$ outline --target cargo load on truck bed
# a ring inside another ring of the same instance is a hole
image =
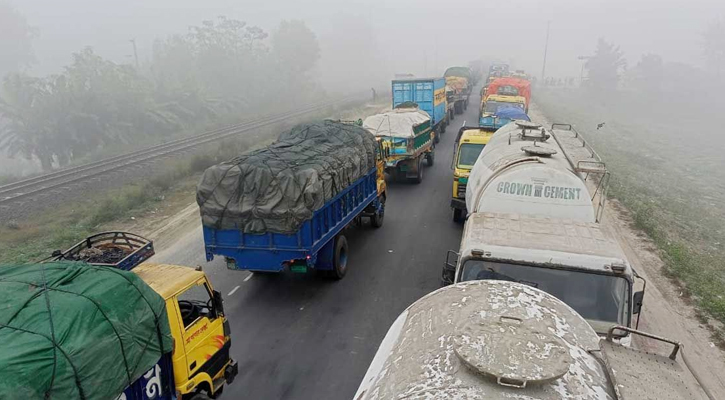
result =
[[[172,344],[164,300],[135,274],[113,268],[96,266],[78,262],[51,262],[43,264],[0,265],[0,334],[0,399],[113,399],[156,364],[163,355],[172,351]]]
[[[217,229],[238,229],[245,233],[293,233],[330,199],[375,167],[376,140],[371,134],[360,126],[332,121],[320,121],[313,123],[299,125],[280,135],[277,141],[264,148],[244,154],[232,160],[213,166],[206,170],[197,188],[197,202],[200,208],[203,225]]]

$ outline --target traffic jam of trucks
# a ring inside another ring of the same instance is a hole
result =
[[[223,259],[228,270],[272,274],[313,273],[334,281],[347,276],[350,253],[347,229],[382,229],[388,196],[396,196],[385,181],[422,183],[425,169],[434,167],[436,145],[456,115],[465,112],[474,86],[482,82],[478,124],[462,124],[456,133],[451,165],[451,218],[463,227],[460,246],[442,255],[441,288],[412,303],[390,326],[355,395],[354,400],[418,398],[443,399],[706,399],[708,395],[695,373],[679,364],[680,343],[638,330],[646,285],[612,234],[601,223],[610,174],[600,156],[570,124],[541,125],[528,118],[533,88],[525,72],[497,62],[485,69],[483,64],[447,68],[442,76],[430,78],[403,77],[391,81],[391,108],[355,123],[323,120],[300,124],[282,133],[273,143],[208,168],[197,186],[196,199],[200,212],[205,260]],[[230,355],[233,334],[223,300],[203,268],[153,263],[153,242],[128,232],[103,232],[35,263],[0,266],[0,399],[66,398],[131,400],[219,398],[241,371]],[[644,352],[635,348],[632,337],[641,337],[671,346],[669,354]]]

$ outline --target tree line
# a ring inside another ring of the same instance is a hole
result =
[[[310,74],[321,55],[315,34],[301,21],[284,21],[270,34],[260,28],[235,19],[220,17],[189,28],[187,33],[174,35],[155,42],[150,59],[139,66],[115,63],[101,57],[90,47],[73,54],[72,62],[59,73],[42,77],[16,72],[6,74],[0,87],[0,150],[29,159],[38,159],[44,170],[63,166],[87,156],[99,149],[121,143],[127,143],[151,135],[171,135],[182,130],[200,127],[218,117],[267,110],[271,107],[294,104],[321,95],[321,89]],[[23,63],[31,63],[30,53],[23,53],[23,57],[15,58],[16,65],[0,65],[0,72]],[[32,31],[28,26],[22,37],[31,37]],[[23,31],[22,21],[14,23],[18,31]]]

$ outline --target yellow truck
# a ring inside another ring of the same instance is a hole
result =
[[[479,126],[491,130],[495,130],[505,125],[515,119],[519,119],[528,121],[530,120],[526,113],[526,99],[522,96],[516,96],[492,94],[484,97],[481,106],[479,122]]]
[[[479,155],[490,139],[494,132],[490,130],[479,127],[463,126],[459,131],[455,142],[451,168],[453,169],[453,182],[451,206],[453,210],[453,220],[457,222],[464,221],[466,214],[466,206],[465,193],[469,175]]]
[[[202,269],[176,265],[145,263],[154,254],[153,243],[149,240],[129,232],[104,232],[88,237],[66,251],[56,251],[44,264],[59,262],[74,261],[83,263],[70,263],[67,268],[83,267],[107,271],[111,275],[129,271],[136,275],[162,299],[165,305],[158,317],[168,320],[168,328],[160,336],[171,336],[172,349],[162,349],[156,365],[123,390],[118,399],[147,400],[146,393],[157,393],[150,399],[186,399],[199,400],[218,397],[226,384],[230,384],[238,373],[238,365],[230,356],[230,324],[224,311],[221,293],[214,289],[208,277]],[[117,348],[110,343],[106,351],[110,357]],[[149,312],[142,310],[136,310],[142,319]],[[118,310],[127,305],[118,305]],[[92,333],[87,336],[92,340]]]

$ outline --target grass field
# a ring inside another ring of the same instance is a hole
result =
[[[554,122],[572,123],[585,135],[606,162],[613,175],[610,194],[622,201],[634,214],[636,225],[648,233],[662,251],[667,274],[681,282],[684,289],[703,310],[719,321],[725,323],[725,141],[720,127],[725,126],[725,114],[712,107],[699,106],[688,99],[664,96],[646,98],[633,93],[621,93],[604,101],[594,99],[578,89],[547,89],[537,92],[536,102],[545,114]],[[597,123],[605,122],[603,129],[596,130]]]

